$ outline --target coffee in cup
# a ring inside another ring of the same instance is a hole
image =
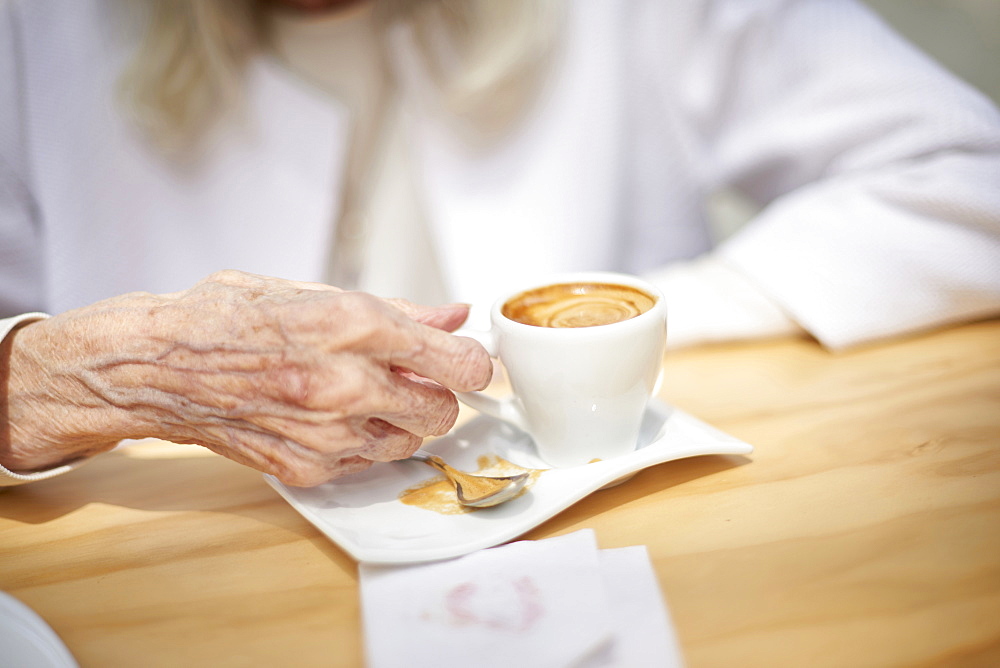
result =
[[[491,310],[491,328],[485,332],[459,331],[478,340],[504,365],[513,395],[501,400],[480,392],[458,393],[459,399],[476,409],[521,428],[533,438],[539,457],[551,467],[569,467],[628,454],[636,448],[642,418],[658,382],[666,336],[666,308],[663,296],[655,287],[636,277],[623,274],[594,272],[565,275],[512,291],[498,299]]]
[[[505,317],[520,323],[540,327],[565,328],[590,327],[611,324],[635,317],[650,310],[656,302],[656,298],[643,290],[631,286],[611,283],[580,282],[548,285],[525,291],[506,301],[501,311]]]

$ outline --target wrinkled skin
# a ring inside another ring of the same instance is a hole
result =
[[[0,464],[17,471],[36,470],[107,450],[124,438],[154,437],[180,443],[195,443],[294,485],[309,486],[365,469],[375,462],[409,457],[425,437],[447,433],[459,414],[453,391],[478,390],[488,384],[493,366],[479,343],[447,333],[465,321],[468,308],[458,305],[431,308],[328,287],[227,271],[212,275],[185,292],[162,295],[131,293],[27,325],[8,338],[6,400],[9,427],[0,437]]]

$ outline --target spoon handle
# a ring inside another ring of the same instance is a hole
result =
[[[446,474],[450,479],[452,478],[450,468],[443,460],[422,450],[418,450],[408,458],[412,460],[424,463]]]

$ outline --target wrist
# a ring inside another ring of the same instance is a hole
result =
[[[155,435],[153,425],[143,421],[141,412],[134,413],[113,398],[115,394],[127,394],[135,374],[129,373],[127,355],[120,349],[134,347],[137,318],[150,309],[147,301],[157,299],[151,295],[136,294],[103,302],[22,326],[5,338],[0,349],[0,390],[4,414],[3,431],[0,435],[0,464],[12,471],[29,472],[52,467],[109,450],[121,439]]]

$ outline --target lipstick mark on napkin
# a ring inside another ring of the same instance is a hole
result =
[[[491,629],[519,633],[530,631],[544,615],[544,608],[539,587],[530,577],[526,576],[513,580],[498,580],[488,583],[465,582],[455,586],[445,594],[444,601],[449,623],[454,626],[481,626]]]

